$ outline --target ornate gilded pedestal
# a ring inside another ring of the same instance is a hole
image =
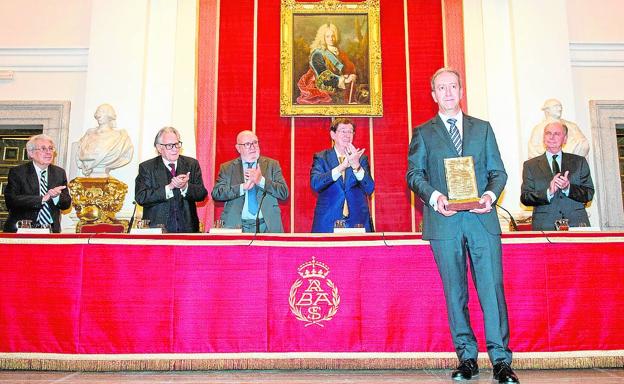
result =
[[[100,178],[88,177],[77,177],[69,182],[69,187],[72,200],[72,204],[80,220],[76,227],[76,232],[80,232],[80,228],[86,224],[110,223],[111,224],[122,224],[127,231],[128,225],[128,220],[118,220],[115,216],[122,208],[124,199],[128,189],[126,184],[112,177],[104,177]]]

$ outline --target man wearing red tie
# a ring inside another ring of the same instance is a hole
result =
[[[179,133],[174,127],[164,127],[157,133],[154,144],[159,156],[139,164],[139,172],[135,182],[135,199],[137,203],[143,206],[143,219],[149,219],[151,227],[164,226],[169,233],[184,233],[199,232],[199,222],[196,207],[196,203],[204,200],[207,195],[207,191],[204,186],[200,166],[197,160],[180,154],[182,146]]]

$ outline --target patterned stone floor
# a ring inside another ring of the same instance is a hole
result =
[[[206,383],[229,384],[233,383],[266,384],[383,384],[424,383],[430,384],[445,383],[458,383],[450,379],[450,370],[359,370],[355,371],[339,370],[266,370],[264,371],[194,371],[172,372],[107,372],[103,373],[87,372],[48,372],[26,371],[0,371],[0,384],[39,384],[48,383],[81,384],[109,383],[122,384],[158,383],[179,384],[185,383],[189,384]],[[593,383],[591,384],[624,383],[624,369],[581,369],[577,370],[517,370],[521,383],[526,384]],[[493,384],[491,370],[482,369],[479,377],[467,382],[471,384]]]

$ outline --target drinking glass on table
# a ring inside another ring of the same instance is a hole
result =
[[[23,228],[32,228],[32,220],[19,220],[16,222],[16,226],[18,229]]]

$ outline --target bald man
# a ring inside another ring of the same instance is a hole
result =
[[[235,148],[240,156],[221,165],[215,185],[212,191],[212,200],[226,202],[221,217],[226,228],[235,228],[240,227],[244,233],[279,233],[284,232],[278,200],[287,200],[289,193],[288,188],[278,161],[264,156],[260,156],[260,144],[258,138],[252,131],[244,130],[237,135]]]

